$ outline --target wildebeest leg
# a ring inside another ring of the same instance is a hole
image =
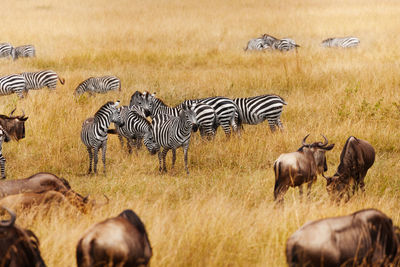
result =
[[[93,156],[92,149],[91,147],[87,147],[87,149],[89,156],[89,168],[88,173],[89,175],[92,171],[92,164]]]
[[[97,169],[98,157],[98,153],[99,147],[94,147],[94,163],[93,167],[94,173],[97,173]]]
[[[102,145],[102,153],[103,169],[103,173],[106,174],[106,155],[107,143],[105,140]]]
[[[303,185],[301,185],[300,184],[299,189],[300,200],[302,200],[303,196]]]
[[[315,176],[315,179],[311,180],[307,185],[307,199],[310,199],[312,185],[314,181],[316,178]]]
[[[5,173],[5,166],[6,160],[0,153],[0,163],[1,175],[1,179],[5,179],[6,178]]]
[[[176,149],[172,149],[172,170],[174,168],[176,160]]]
[[[279,204],[283,204],[283,198],[285,194],[289,188],[289,185],[275,182],[274,193],[274,200]]]

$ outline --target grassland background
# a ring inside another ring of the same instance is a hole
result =
[[[252,0],[248,1],[188,1],[168,0],[142,1],[68,0],[64,1],[4,0],[0,12],[1,41],[15,45],[34,44],[37,50],[37,58],[16,61],[0,59],[0,75],[51,68],[67,81],[53,92],[47,90],[31,91],[26,99],[19,100],[16,95],[0,97],[0,113],[7,114],[15,107],[27,113],[26,139],[3,145],[3,152],[7,160],[6,168],[9,179],[25,178],[39,171],[51,172],[67,179],[76,191],[102,201],[102,193],[110,197],[111,203],[85,215],[67,207],[54,207],[48,212],[39,208],[18,213],[17,223],[34,231],[40,239],[42,254],[48,266],[75,266],[75,247],[82,234],[90,225],[117,214],[127,207],[135,210],[146,224],[153,249],[151,266],[285,266],[284,248],[287,237],[308,220],[347,214],[363,208],[378,208],[391,217],[399,226],[399,155],[400,99],[398,95],[400,79],[399,1],[325,1]],[[91,117],[105,101],[120,99],[126,105],[135,90],[156,91],[159,97],[172,106],[185,99],[218,95],[230,97],[243,97],[271,93],[280,94],[287,102],[282,117],[286,132],[271,134],[267,123],[246,127],[241,137],[227,140],[220,129],[214,142],[203,142],[197,134],[192,139],[189,154],[190,177],[186,176],[183,166],[183,153],[179,150],[176,168],[165,175],[158,174],[158,159],[143,150],[131,155],[121,149],[116,136],[109,137],[107,156],[108,175],[86,176],[88,158],[86,149],[80,140],[81,124],[87,117]],[[367,140],[376,148],[376,161],[366,178],[366,194],[356,194],[347,204],[336,206],[329,201],[322,177],[313,187],[311,200],[300,203],[297,190],[290,189],[286,196],[285,208],[274,208],[272,191],[274,183],[272,164],[281,153],[293,151],[299,147],[302,138],[310,132],[310,141],[320,139],[321,132],[337,145],[327,154],[329,175],[335,171],[344,142],[351,135]],[[116,74],[122,81],[122,92],[75,99],[72,94],[77,85],[89,76]],[[296,53],[245,53],[243,49],[248,40],[266,32],[279,38],[291,37],[301,46]],[[318,45],[326,37],[355,35],[361,39],[360,48],[347,50],[323,49]]]

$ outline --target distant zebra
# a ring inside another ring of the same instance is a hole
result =
[[[123,145],[123,137],[127,139],[128,152],[131,153],[134,139],[136,142],[136,146],[139,150],[141,143],[142,138],[145,145],[151,154],[155,154],[159,149],[159,147],[155,141],[153,136],[153,132],[151,123],[141,114],[136,111],[136,109],[132,109],[127,106],[123,106],[121,109],[121,118],[124,124],[121,126],[116,125],[116,131],[120,140],[122,147]]]
[[[13,46],[11,44],[7,43],[0,43],[0,58],[3,57],[7,57],[11,56],[11,52],[13,48]]]
[[[242,124],[251,124],[253,125],[261,123],[267,119],[271,130],[271,131],[275,131],[275,126],[278,126],[281,130],[283,127],[280,118],[283,108],[283,106],[287,104],[282,98],[276,95],[263,95],[259,96],[244,98],[236,98],[232,100],[237,104],[242,118]]]
[[[167,153],[171,148],[172,152],[172,168],[174,168],[176,157],[176,149],[183,146],[184,154],[185,169],[188,175],[189,173],[187,164],[188,158],[188,151],[192,128],[197,126],[196,115],[193,110],[185,105],[183,105],[178,117],[173,116],[163,113],[159,113],[152,121],[154,137],[157,143],[165,149],[158,151],[159,165],[159,171],[167,172],[166,165],[166,157]],[[162,160],[163,166],[161,163]]]
[[[30,90],[35,90],[40,89],[44,87],[48,87],[48,89],[55,90],[57,85],[57,80],[59,80],[61,84],[65,84],[65,79],[59,77],[56,72],[55,72],[51,70],[44,70],[46,71],[30,72],[25,72],[20,74],[25,78],[26,82],[26,87],[25,89],[27,93],[29,89]]]
[[[20,75],[16,74],[12,74],[14,75],[11,75],[0,77],[0,95],[8,95],[14,93],[16,93],[20,98],[24,97],[23,93],[26,87],[26,82],[24,77]]]
[[[161,113],[163,113],[178,117],[183,105],[191,106],[194,102],[189,100],[185,101],[181,104],[175,107],[170,107],[166,105],[163,101],[155,96],[155,94],[150,94],[149,92],[145,92],[141,95],[138,91],[132,95],[130,105],[133,106],[139,106],[143,108],[146,115],[153,117]],[[209,104],[200,103],[192,108],[194,112],[195,112],[199,130],[202,137],[211,137],[215,135],[216,121],[216,116],[215,111]]]
[[[285,39],[282,39],[274,41],[271,47],[274,50],[284,51],[288,51],[296,48],[301,46],[296,44],[294,40],[287,38],[283,38]]]
[[[359,45],[360,41],[358,38],[354,37],[344,37],[342,38],[329,38],[323,41],[322,41],[321,45],[324,47],[337,47],[346,48],[355,47]]]
[[[6,160],[3,156],[2,151],[2,146],[3,142],[7,142],[10,141],[10,137],[9,136],[2,126],[0,124],[0,163],[1,175],[1,179],[5,179],[6,178],[5,171],[5,166]]]
[[[272,36],[267,34],[263,34],[260,38],[251,39],[248,43],[246,47],[247,48],[244,48],[245,51],[250,50],[264,50],[270,48],[271,48],[272,45],[274,41],[278,40],[278,39]]]
[[[80,83],[76,89],[75,90],[74,94],[75,96],[80,95],[86,92],[87,92],[91,95],[94,95],[94,93],[106,93],[109,91],[113,90],[117,90],[121,91],[121,83],[120,79],[115,76],[104,76],[102,77],[91,77]]]
[[[105,159],[107,144],[107,131],[112,121],[119,126],[123,123],[121,118],[119,108],[118,110],[119,101],[115,102],[110,101],[105,104],[98,110],[94,116],[85,120],[82,126],[81,137],[82,142],[86,145],[89,156],[89,167],[88,174],[90,174],[92,170],[92,166],[93,152],[94,154],[94,173],[97,173],[98,153],[99,149],[102,148],[102,158],[104,170],[104,173],[106,173],[106,157]]]
[[[12,47],[11,54],[12,58],[15,60],[21,57],[35,57],[36,55],[35,47],[32,45],[22,45],[24,46],[20,46],[13,48]]]

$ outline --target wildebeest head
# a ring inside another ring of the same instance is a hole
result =
[[[327,171],[327,166],[325,152],[330,150],[334,148],[334,144],[332,144],[328,145],[328,139],[323,135],[321,136],[325,139],[324,143],[320,142],[316,142],[309,144],[306,143],[306,140],[309,135],[309,134],[304,137],[304,138],[302,142],[302,146],[297,150],[300,151],[310,151],[313,155],[317,168],[317,172],[322,174],[323,172]]]
[[[340,175],[336,174],[335,175],[331,177],[326,177],[323,173],[323,177],[326,179],[327,183],[326,187],[328,194],[332,197],[337,197],[339,200],[343,195],[348,189],[348,187],[347,183],[341,181],[341,179]]]
[[[25,137],[25,122],[28,118],[29,117],[25,117],[25,113],[23,111],[23,115],[19,116],[13,116],[15,109],[10,113],[9,117],[5,115],[0,115],[0,124],[8,134],[11,137],[18,141],[20,139],[26,138]]]

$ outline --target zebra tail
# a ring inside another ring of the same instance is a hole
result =
[[[59,80],[62,85],[64,85],[65,81],[65,79],[63,78],[58,77]]]
[[[118,133],[116,129],[108,129],[107,132],[109,134],[118,134]]]
[[[119,89],[118,89],[120,93],[121,91],[121,81],[119,84]]]

